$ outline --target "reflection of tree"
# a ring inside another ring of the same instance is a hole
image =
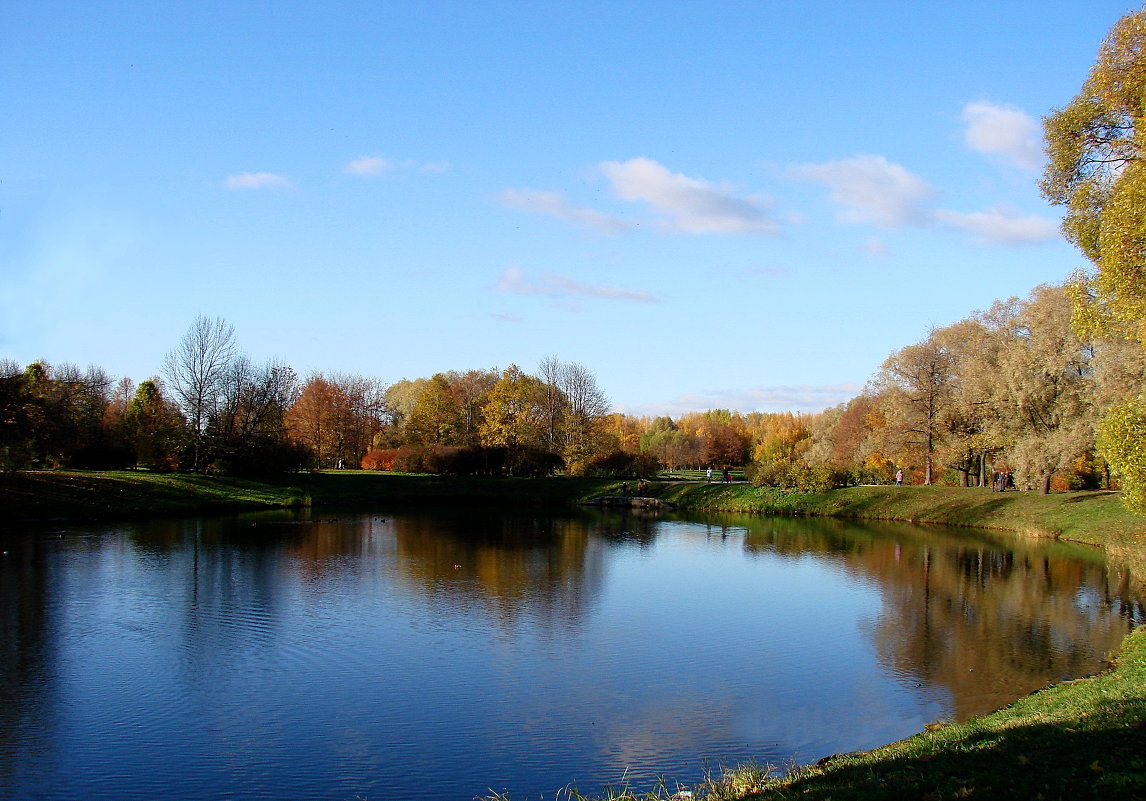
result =
[[[794,555],[812,552],[841,560],[851,574],[878,581],[885,609],[869,630],[882,662],[904,681],[923,687],[944,688],[951,693],[951,715],[958,721],[996,708],[1052,682],[1098,670],[1104,653],[1118,647],[1131,619],[1143,618],[1143,603],[1126,595],[1125,574],[1112,573],[1103,563],[1067,558],[1062,549],[944,534],[940,528],[919,529],[898,525],[860,525],[838,521],[769,519],[750,526],[747,547]]]
[[[397,553],[402,557],[401,579],[421,592],[431,603],[448,607],[486,607],[506,626],[527,615],[551,622],[570,623],[582,618],[587,601],[598,594],[604,571],[604,542],[595,535],[588,516],[560,518],[545,514],[513,514],[469,510],[464,513],[448,513],[404,515],[395,520],[393,529]]]
[[[0,667],[0,787],[10,786],[14,768],[11,759],[22,751],[47,751],[47,744],[28,739],[27,732],[40,730],[44,723],[48,687],[45,682],[49,672],[47,661],[50,649],[45,646],[48,609],[48,599],[46,567],[47,546],[39,535],[28,534],[9,538],[0,536]]]

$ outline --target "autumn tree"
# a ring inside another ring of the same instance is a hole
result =
[[[640,436],[641,452],[654,457],[670,471],[686,465],[696,466],[704,459],[705,443],[701,438],[682,429],[668,416],[661,416],[654,419],[648,429]]]
[[[482,420],[481,410],[488,394],[500,378],[499,370],[472,369],[460,373],[453,371],[446,374],[452,394],[456,401],[459,415],[459,438],[462,445],[469,446],[480,445],[480,428]]]
[[[609,411],[610,402],[597,383],[595,375],[580,363],[565,363],[554,357],[550,357],[541,364],[541,380],[543,384],[542,405],[546,439],[550,450],[561,455],[570,472],[580,473],[589,461],[604,450],[602,421]]]
[[[1073,286],[1076,325],[1093,338],[1129,339],[1146,348],[1146,166],[1142,162],[1146,131],[1146,10],[1126,15],[1116,23],[1099,50],[1097,59],[1077,96],[1045,119],[1048,162],[1040,188],[1051,202],[1066,207],[1063,232],[1093,264],[1092,269],[1078,276]],[[1146,427],[1146,394],[1129,390],[1110,406],[1098,428],[1100,448],[1114,469],[1123,476],[1128,504],[1135,510],[1146,515],[1146,439],[1140,435]]]
[[[883,363],[875,380],[889,423],[885,430],[888,436],[888,445],[906,458],[917,458],[924,464],[924,484],[933,484],[936,453],[941,443],[943,428],[943,417],[950,406],[955,359],[945,345],[932,334],[924,343],[908,346],[894,353]]]
[[[423,388],[405,423],[405,438],[408,443],[429,446],[451,446],[463,444],[464,424],[464,414],[458,398],[455,394],[446,375],[440,373],[434,375]]]
[[[999,415],[1012,434],[1013,441],[1008,450],[1022,481],[1044,493],[1049,493],[1051,478],[1056,471],[1065,470],[1094,444],[1093,384],[1091,380],[1093,352],[1087,343],[1079,339],[1071,325],[1070,300],[1062,287],[1042,286],[1034,290],[1028,300],[1019,306],[1008,331],[1003,333],[1004,345],[999,355],[999,380],[1001,384]]]
[[[545,415],[544,410],[546,388],[541,380],[522,371],[512,364],[490,390],[482,407],[482,420],[479,430],[483,446],[505,448],[509,453],[510,469],[520,472],[540,473],[549,471],[560,464],[560,456],[547,448]]]
[[[311,375],[301,389],[297,399],[287,412],[286,421],[292,439],[309,449],[315,466],[335,468],[340,462],[357,466],[371,446],[375,435],[388,423],[384,389],[379,382],[359,376],[335,374],[328,376],[320,372]]]
[[[290,446],[286,425],[286,413],[298,396],[298,380],[293,368],[273,361],[257,367],[245,355],[234,358],[225,376],[213,415],[209,419],[204,439],[209,447],[208,452],[218,468],[231,472],[277,472],[284,469],[295,469],[302,466],[302,453]]]

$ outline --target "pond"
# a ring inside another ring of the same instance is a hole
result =
[[[807,762],[835,752],[868,748],[915,733],[928,722],[983,713],[1054,681],[1093,673],[1145,611],[1124,575],[1091,550],[938,528],[807,519],[651,517],[584,511],[556,514],[458,510],[302,516],[292,513],[80,526],[4,535],[0,549],[0,797],[14,799],[334,799],[468,799],[506,791],[516,800],[550,798],[570,783],[592,795],[627,778],[635,789],[650,789],[658,777],[688,786],[726,764]]]

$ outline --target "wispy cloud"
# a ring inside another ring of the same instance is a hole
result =
[[[980,212],[964,213],[941,209],[935,213],[935,218],[944,225],[973,234],[978,242],[985,244],[1018,245],[1038,243],[1052,240],[1059,236],[1059,225],[1055,220],[1032,214],[1020,214],[1012,210],[995,208]]]
[[[449,172],[450,166],[447,162],[421,162],[414,160],[395,161],[379,156],[361,156],[350,161],[343,167],[342,172],[346,174],[362,177],[378,177],[396,170],[416,170],[424,173],[439,174]]]
[[[390,170],[393,165],[389,160],[380,157],[372,156],[362,156],[347,163],[343,169],[343,173],[354,175],[368,177],[379,176]]]
[[[228,176],[225,181],[225,186],[229,189],[239,191],[245,190],[272,189],[276,190],[287,189],[291,187],[291,182],[285,177],[278,174],[266,172],[244,173]]]
[[[863,252],[871,258],[881,260],[887,258],[890,254],[890,250],[886,243],[881,239],[877,237],[869,237],[863,245]]]
[[[511,208],[546,215],[609,235],[617,235],[636,228],[633,223],[592,209],[575,206],[569,203],[564,193],[518,189],[506,189],[498,196],[502,203]]]
[[[765,210],[767,199],[757,196],[737,196],[730,187],[711,183],[672,172],[656,161],[641,157],[622,162],[603,162],[598,168],[611,183],[618,196],[625,200],[646,203],[665,218],[665,227],[670,230],[694,234],[718,233],[731,234],[778,234],[780,228]]]
[[[714,409],[728,409],[741,412],[760,411],[785,411],[813,413],[843,403],[859,394],[861,387],[853,384],[840,384],[824,386],[763,387],[741,390],[725,390],[681,395],[669,402],[644,404],[618,409],[624,413],[641,416],[667,415],[676,416],[691,412]]]
[[[1041,128],[1037,120],[1020,109],[980,101],[966,104],[962,113],[962,119],[966,127],[964,131],[964,142],[971,149],[988,155],[1001,157],[1025,170],[1034,172],[1040,170],[1044,159]]]
[[[820,164],[795,165],[787,173],[794,178],[822,183],[830,189],[829,198],[841,208],[840,220],[847,223],[874,223],[885,228],[897,228],[926,221],[927,216],[926,206],[936,194],[935,190],[923,179],[901,166],[877,155],[862,155],[848,159]]]
[[[598,286],[582,283],[556,273],[544,272],[536,279],[527,279],[516,266],[511,266],[503,272],[496,286],[498,291],[504,293],[527,295],[538,295],[561,299],[579,299],[583,298],[640,302],[656,302],[655,296],[648,292],[604,286]]]

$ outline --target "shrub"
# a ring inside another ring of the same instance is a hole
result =
[[[769,463],[752,465],[745,471],[753,485],[776,487],[786,490],[804,492],[821,492],[855,483],[856,478],[854,472],[829,464],[822,464],[811,466],[787,462],[767,462]]]
[[[647,454],[634,454],[619,450],[610,453],[595,457],[586,464],[584,473],[587,477],[602,478],[630,478],[651,477],[659,471],[659,463],[655,456]]]
[[[363,457],[360,464],[361,469],[372,470],[393,471],[398,454],[398,449],[394,448],[385,449],[375,448],[367,452]]]

